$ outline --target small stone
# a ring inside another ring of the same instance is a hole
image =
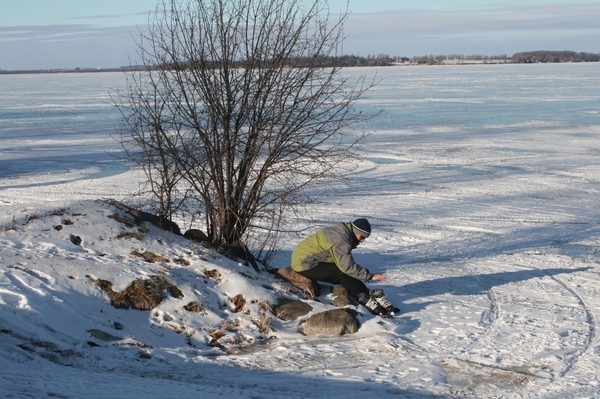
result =
[[[199,313],[203,311],[201,304],[199,302],[193,301],[195,302],[190,302],[190,303],[184,306],[184,309],[188,311],[193,312]]]
[[[348,292],[347,289],[342,286],[333,286],[332,289],[332,293],[337,296],[348,296]]]
[[[341,295],[340,296],[336,296],[331,302],[334,306],[341,307],[347,306],[353,304],[348,295]]]
[[[184,237],[188,238],[190,240],[198,242],[210,241],[210,240],[206,234],[200,230],[196,229],[190,229],[185,232]]]
[[[76,235],[71,235],[70,237],[70,241],[75,245],[81,245],[82,241],[81,237],[80,237]]]

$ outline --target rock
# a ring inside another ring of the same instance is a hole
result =
[[[348,291],[342,286],[333,286],[332,289],[332,293],[337,296],[348,296]]]
[[[313,310],[312,306],[304,302],[281,299],[278,304],[273,307],[273,311],[276,317],[284,321],[295,320],[309,313]]]
[[[308,318],[304,324],[303,329],[303,333],[306,335],[339,335],[352,334],[357,332],[360,326],[360,325],[356,317],[356,311],[346,308],[339,308],[316,314]]]
[[[334,306],[341,307],[342,307],[353,304],[351,300],[348,295],[339,295],[334,298],[331,302]]]
[[[182,299],[184,296],[183,292],[176,286],[174,284],[168,283],[167,282],[166,288],[167,292],[173,297],[177,299]]]
[[[304,292],[313,297],[320,296],[320,288],[318,284],[314,281],[307,278],[297,273],[290,268],[281,268],[277,270],[277,275],[287,281],[294,286],[300,289]]]
[[[333,286],[332,288],[332,292],[335,296],[335,297],[331,302],[334,306],[341,307],[347,306],[348,305],[352,305],[353,303],[348,294],[348,293],[347,289],[342,286]]]
[[[197,313],[204,312],[200,303],[196,301],[194,301],[184,306],[184,309],[190,312],[193,312]]]
[[[260,272],[258,262],[254,256],[243,242],[239,241],[232,245],[226,246],[222,248],[219,252],[230,259],[235,260],[239,259],[244,261],[245,266],[251,265],[255,271]]]
[[[208,237],[205,233],[198,229],[190,229],[185,232],[184,237],[188,238],[190,240],[197,242],[201,242],[210,241]]]
[[[181,231],[177,224],[163,217],[159,217],[150,213],[135,209],[129,209],[129,213],[136,218],[136,220],[144,222],[148,222],[163,230],[169,231],[177,235],[181,235]]]
[[[75,235],[71,235],[70,237],[70,241],[75,245],[81,246],[82,240],[80,236]]]

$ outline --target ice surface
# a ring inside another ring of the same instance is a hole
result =
[[[105,216],[113,211],[96,198],[124,199],[137,188],[137,173],[107,153],[118,153],[118,148],[109,138],[117,119],[111,114],[107,90],[123,87],[121,74],[84,74],[0,76],[0,196],[2,205],[0,243],[0,391],[4,397],[106,397],[149,398],[205,396],[287,398],[482,397],[533,398],[600,397],[598,318],[600,314],[600,205],[600,63],[547,65],[496,65],[346,69],[343,74],[375,76],[380,83],[358,105],[365,111],[385,111],[364,129],[371,134],[363,149],[365,160],[352,166],[353,186],[333,186],[314,207],[310,219],[295,220],[299,228],[311,228],[367,216],[373,227],[373,235],[354,252],[358,262],[389,279],[377,284],[403,312],[398,318],[381,320],[363,313],[359,333],[338,339],[305,337],[295,332],[296,325],[275,322],[277,339],[259,342],[250,315],[238,322],[245,328],[231,336],[256,343],[225,357],[206,344],[211,329],[220,328],[229,309],[226,298],[239,293],[258,301],[284,289],[266,275],[240,276],[249,269],[153,229],[143,243],[113,238],[123,228]],[[109,278],[121,290],[133,279],[163,273],[183,288],[185,299],[196,298],[211,306],[205,317],[181,312],[181,303],[173,298],[151,312],[113,310],[89,278]],[[187,257],[192,264],[166,267],[141,262],[131,255],[132,250],[154,250],[172,258]],[[100,329],[123,338],[119,345],[88,346],[90,329]],[[286,266],[297,236],[284,234],[275,266]],[[74,220],[73,230],[85,239],[81,247],[68,241],[68,229],[58,233],[53,227],[67,217]],[[203,281],[203,269],[219,269],[225,277],[221,284]],[[124,325],[122,332],[113,328],[115,320]],[[64,207],[65,217],[55,214]],[[139,357],[146,350],[151,358]]]

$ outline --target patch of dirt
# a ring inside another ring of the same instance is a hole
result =
[[[169,259],[160,255],[147,251],[142,253],[137,251],[133,251],[131,254],[145,259],[147,262],[152,263],[156,263],[160,262],[169,263],[170,261]]]
[[[118,234],[116,238],[119,239],[135,239],[139,241],[143,241],[143,238],[139,233],[135,232],[123,232],[119,234]]]
[[[50,213],[51,216],[64,216],[64,215],[67,211],[67,209],[65,208],[60,208]]]
[[[222,277],[218,270],[214,269],[212,270],[204,270],[204,273],[205,277],[214,279],[217,283],[220,283],[222,281]]]
[[[135,225],[135,223],[129,219],[126,218],[117,214],[111,214],[113,215],[108,215],[108,218],[110,218],[120,223],[121,223],[130,228],[133,228]]]
[[[192,265],[190,264],[192,263],[188,260],[183,258],[182,258],[175,259],[174,263],[180,264],[186,266]]]
[[[151,310],[159,305],[165,297],[164,292],[166,291],[171,296],[179,299],[183,298],[183,294],[181,290],[165,278],[160,276],[154,276],[149,279],[143,280],[135,280],[121,293],[114,291],[112,282],[105,280],[99,280],[93,281],[96,285],[109,295],[111,305],[116,308],[122,309]]]
[[[26,226],[33,222],[34,221],[39,219],[39,216],[37,215],[33,215],[29,217],[28,217],[24,225]]]
[[[198,302],[194,301],[184,306],[184,309],[190,312],[200,313],[205,315],[207,314],[202,307],[202,305]]]

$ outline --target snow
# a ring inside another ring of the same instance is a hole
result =
[[[70,109],[63,104],[80,104],[80,109],[92,109],[106,99],[106,88],[121,85],[120,75],[100,74],[52,77],[49,87],[69,82],[73,87],[44,96],[42,77],[12,77],[10,82],[0,79],[3,130],[0,145],[0,394],[3,398],[153,398],[176,397],[289,398],[486,397],[527,398],[600,397],[598,318],[600,314],[600,199],[600,81],[597,64],[407,67],[376,70],[381,83],[360,105],[368,109],[386,109],[368,130],[372,134],[364,147],[365,160],[352,166],[355,185],[334,187],[311,210],[310,220],[297,220],[298,227],[313,230],[324,225],[366,216],[374,227],[372,236],[354,252],[357,261],[389,279],[368,286],[381,288],[403,312],[393,319],[378,319],[359,306],[360,332],[340,337],[309,337],[298,333],[299,322],[272,320],[272,330],[262,334],[254,322],[261,317],[262,305],[282,296],[294,297],[287,284],[197,244],[147,224],[129,227],[113,216],[124,214],[109,199],[127,201],[137,187],[138,174],[106,154],[118,152],[97,120],[90,124],[85,113],[80,123],[91,128],[84,134],[78,130],[77,113],[66,115],[71,124],[66,133],[53,115],[41,117],[53,126],[43,133],[32,128],[36,113],[24,122],[16,117],[22,109]],[[180,288],[184,298],[168,297],[152,311],[115,309],[94,280],[112,281],[115,292],[151,276],[163,276]],[[285,267],[299,235],[284,235],[275,267]],[[330,308],[328,289],[315,301],[307,300],[317,313]],[[150,251],[169,259],[168,263],[149,263],[132,252]],[[236,313],[231,298],[241,293],[248,302],[243,312]],[[226,333],[219,341],[227,350],[208,345],[216,330]],[[191,301],[201,302],[204,312],[194,313],[182,308]],[[143,240],[118,236],[122,232],[138,232]],[[213,270],[220,272],[220,282],[206,274]],[[373,69],[351,70],[345,73],[373,73]],[[112,335],[116,341],[104,340],[98,331]],[[71,241],[72,234],[83,238],[80,246]]]

